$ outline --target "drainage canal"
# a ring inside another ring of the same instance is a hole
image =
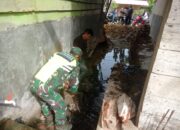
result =
[[[72,121],[73,126],[72,130],[96,130],[98,124],[98,120],[100,120],[99,116],[102,114],[101,109],[104,97],[107,93],[106,92],[108,85],[109,77],[113,77],[121,82],[121,87],[122,91],[128,95],[132,99],[136,106],[136,111],[139,104],[140,98],[145,80],[153,52],[153,45],[150,38],[148,36],[148,30],[141,28],[137,28],[124,26],[114,25],[105,25],[106,34],[108,39],[106,43],[100,43],[96,48],[91,58],[88,59],[87,62],[88,71],[81,80],[80,84],[78,97],[77,100],[79,105],[80,111],[74,114],[71,121]],[[18,127],[25,127],[28,129],[34,129],[30,128],[24,124],[21,126],[23,122],[19,121],[14,122],[10,121],[2,122],[3,124],[8,125],[8,127],[16,129],[16,124]],[[112,70],[116,69],[119,75],[112,75]],[[37,129],[38,122],[34,121],[36,125],[29,125]]]
[[[94,53],[90,59],[88,59],[88,71],[89,71],[81,81],[79,90],[80,92],[78,99],[80,106],[80,112],[75,114],[72,121],[73,125],[72,130],[96,130],[98,122],[102,104],[106,89],[108,79],[111,73],[111,71],[114,65],[119,65],[119,71],[121,75],[119,79],[121,81],[123,90],[128,96],[132,98],[136,106],[136,111],[139,104],[140,98],[145,80],[148,70],[147,71],[153,52],[153,46],[150,38],[148,35],[148,30],[141,30],[138,27],[137,29],[130,27],[131,29],[124,27],[113,25],[108,25],[106,28],[107,37],[111,40],[106,41],[108,43],[102,43],[98,45]],[[123,29],[124,29],[123,33],[123,37],[120,37]],[[130,36],[128,31],[132,31]],[[146,31],[146,33],[142,32]]]

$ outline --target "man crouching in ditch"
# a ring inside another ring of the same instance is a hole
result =
[[[45,117],[46,121],[46,124],[51,128],[55,126],[55,130],[70,130],[72,126],[71,126],[67,120],[66,111],[67,107],[65,103],[62,95],[60,92],[66,91],[73,95],[77,92],[78,88],[79,80],[79,61],[82,55],[82,53],[81,49],[77,47],[73,47],[70,52],[71,53],[61,52],[55,53],[52,58],[49,59],[49,60],[40,70],[35,76],[34,80],[31,86],[31,90],[33,94],[37,96],[40,101],[42,113]]]

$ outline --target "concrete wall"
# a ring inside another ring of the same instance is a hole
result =
[[[162,23],[165,18],[166,16],[167,18],[166,13],[167,15],[169,10],[168,6],[171,5],[171,0],[157,0],[157,1],[154,7],[153,8],[152,13],[150,19],[150,24],[151,28],[150,33],[151,38],[152,36],[153,42],[157,42],[158,40],[159,34],[160,36],[162,35],[161,28],[162,28],[164,27],[160,27],[164,24]]]
[[[19,108],[15,108],[0,106],[0,119],[6,117],[14,118],[22,117],[24,121],[29,121],[30,118],[36,115],[38,116],[40,110],[39,105],[36,100],[29,91],[29,85],[30,81],[38,70],[41,68],[54,52],[63,50],[65,51],[69,51],[72,45],[73,39],[77,36],[82,33],[85,28],[91,28],[97,33],[99,29],[102,21],[101,16],[102,0],[76,0],[72,1],[64,0],[34,0],[28,1],[20,0],[16,1],[12,0],[1,0],[0,3],[0,74],[0,99],[4,100],[11,97],[17,101]]]
[[[168,3],[166,10],[170,9],[170,13],[164,13],[164,16],[160,30],[164,30],[163,31],[162,35],[159,35],[158,39],[162,39],[158,42],[157,41],[156,50],[154,55],[154,59],[151,70],[148,77],[142,97],[141,104],[139,110],[139,127],[144,130],[155,130],[159,125],[159,129],[165,128],[165,130],[178,130],[180,127],[180,85],[180,47],[179,43],[180,37],[179,38],[180,28],[180,1],[178,0],[168,1],[173,3]],[[168,17],[166,21],[166,16]]]

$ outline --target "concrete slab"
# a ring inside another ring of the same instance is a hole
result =
[[[172,33],[164,32],[162,38],[160,46],[161,49],[173,50],[180,51],[180,41],[179,43],[180,39],[180,36],[176,35],[178,33]]]
[[[150,78],[146,95],[145,99],[145,103],[143,107],[143,111],[147,113],[152,113],[163,116],[162,115],[168,110],[166,109],[175,110],[175,115],[173,115],[174,118],[178,118],[180,115],[180,111],[176,108],[179,108],[180,106],[180,99],[179,95],[180,91],[179,86],[180,82],[180,78],[178,78],[166,76],[155,74],[152,73],[150,77]]]
[[[180,6],[180,1],[176,0],[177,1],[173,1],[172,5],[173,9],[172,8],[169,14],[169,17],[167,21],[167,23],[180,23],[180,9],[179,4]]]
[[[167,75],[171,76],[180,77],[180,54],[179,52],[166,50],[159,49],[157,55],[154,65],[153,70],[153,72],[158,74]]]
[[[179,34],[180,32],[180,24],[168,24],[170,23],[166,24],[164,27],[164,31],[165,29],[167,33],[174,33]],[[178,36],[179,36],[179,35],[178,34]]]
[[[167,7],[164,12],[163,19],[163,23],[165,24],[162,36],[161,43],[158,42],[159,46],[155,59],[152,71],[148,78],[148,82],[144,89],[145,97],[143,97],[144,102],[140,108],[139,120],[139,124],[140,129],[145,130],[165,129],[166,130],[178,130],[180,127],[180,100],[180,85],[179,87],[180,81],[180,42],[179,44],[180,38],[179,36],[180,32],[180,14],[179,16],[180,8],[180,0],[173,0],[173,1],[168,1]],[[173,2],[170,11],[169,16],[167,16],[168,11],[169,7]],[[163,8],[160,3],[158,7]],[[159,2],[164,2],[164,0],[159,0]],[[166,16],[169,17],[166,22]],[[161,34],[158,35],[161,36]]]
[[[167,98],[171,99],[172,100],[180,100],[179,93],[180,95],[180,91],[179,87],[180,89],[179,83],[180,85],[180,78],[173,77],[167,76],[165,76],[157,74],[152,73],[150,78],[148,87],[148,91],[154,95],[161,96],[161,97],[166,99]]]

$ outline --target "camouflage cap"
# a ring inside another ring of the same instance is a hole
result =
[[[70,53],[73,55],[77,55],[82,56],[83,52],[82,51],[79,47],[72,47]]]

